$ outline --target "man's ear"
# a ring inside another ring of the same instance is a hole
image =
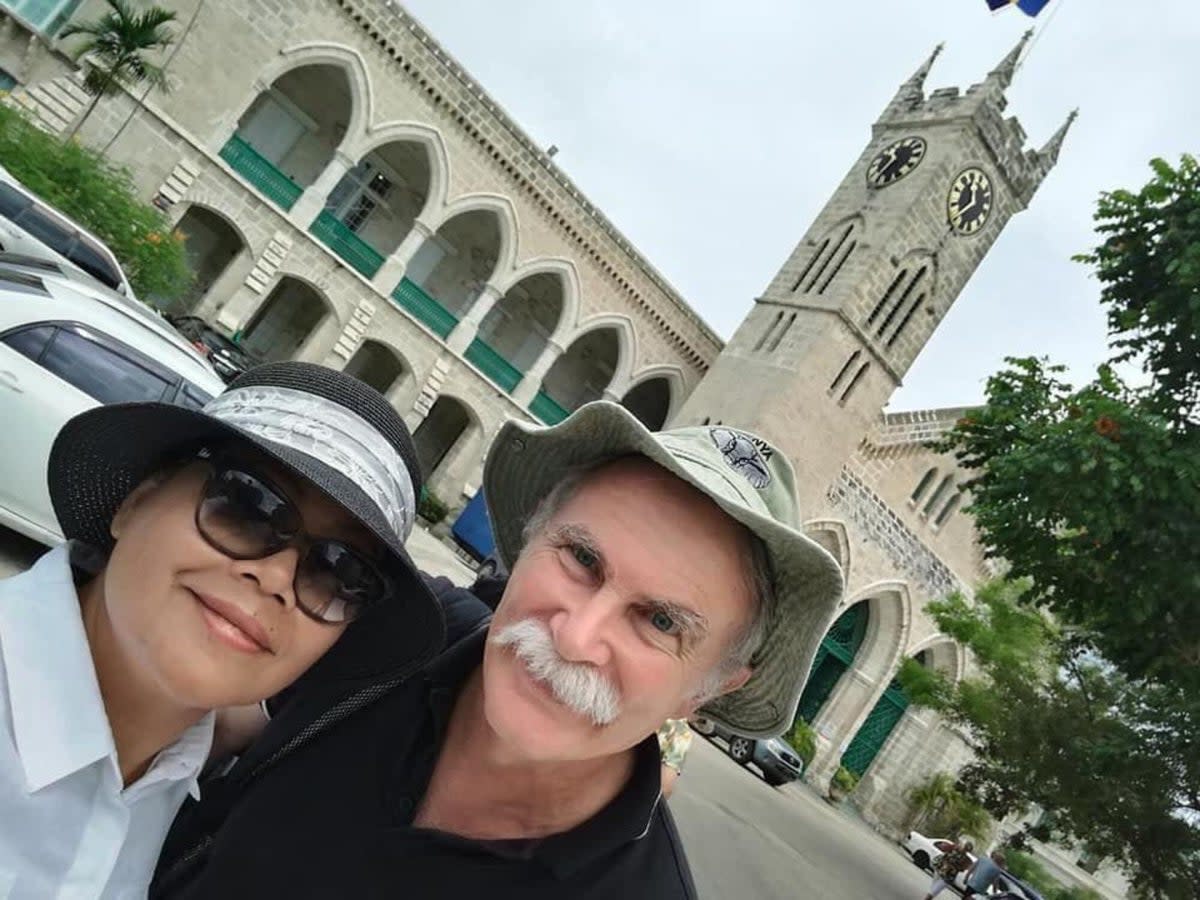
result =
[[[166,480],[165,474],[155,474],[141,481],[124,499],[114,515],[109,528],[110,534],[114,540],[118,539],[134,513],[150,494]]]

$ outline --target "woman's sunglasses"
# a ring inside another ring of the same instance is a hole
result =
[[[305,532],[299,511],[283,492],[261,476],[248,472],[235,463],[211,462],[213,470],[205,485],[195,513],[196,529],[213,548],[234,559],[264,559],[292,546],[300,552],[293,583],[297,603],[302,612],[319,622],[338,623],[354,620],[395,592],[393,583],[364,554],[340,541],[314,538]]]

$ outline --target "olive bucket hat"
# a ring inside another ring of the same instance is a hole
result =
[[[485,463],[483,487],[501,561],[511,570],[522,548],[522,529],[542,500],[569,472],[628,455],[642,455],[707,495],[717,506],[757,537],[766,549],[772,572],[773,600],[763,642],[751,661],[752,675],[743,687],[708,703],[701,711],[742,735],[760,738],[775,737],[791,726],[806,676],[843,593],[843,575],[837,562],[822,546],[802,533],[793,468],[783,453],[753,434],[726,426],[691,426],[653,433],[625,408],[607,401],[587,404],[555,427],[537,428],[511,421],[500,430]]]

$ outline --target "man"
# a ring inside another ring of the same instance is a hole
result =
[[[182,812],[169,839],[151,896],[177,898],[264,897],[518,897],[522,900],[692,898],[696,894],[674,823],[661,798],[657,728],[668,718],[687,718],[699,707],[741,733],[766,738],[791,724],[806,671],[842,594],[842,575],[831,555],[800,533],[793,472],[784,457],[766,442],[730,429],[688,428],[653,435],[621,406],[588,404],[555,428],[534,430],[513,422],[501,428],[486,462],[483,481],[501,558],[510,576],[491,623],[459,640],[417,676],[370,697],[331,695],[314,704],[299,690],[288,699],[210,798]]]
[[[29,571],[0,583],[0,894],[10,900],[145,897],[164,837],[185,795],[193,794],[212,740],[214,708],[261,701],[292,683],[327,651],[324,681],[343,663],[334,644],[344,634],[388,649],[394,670],[408,670],[429,659],[444,641],[440,610],[403,550],[420,484],[412,441],[399,417],[379,394],[351,378],[314,365],[284,363],[256,368],[199,411],[151,402],[90,410],[69,421],[53,445],[48,467],[52,501],[69,544],[50,551]]]
[[[961,844],[957,842],[934,861],[933,866],[935,876],[925,900],[931,900],[948,887],[952,888],[959,873],[969,869],[972,863],[969,855],[973,849],[973,842],[964,840]]]
[[[1003,873],[1006,863],[1006,858],[1004,852],[998,849],[991,853],[990,857],[984,856],[979,857],[970,867],[966,876],[966,889],[963,896],[986,895],[999,876]]]

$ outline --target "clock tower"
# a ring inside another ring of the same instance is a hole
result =
[[[806,510],[816,512],[827,489],[901,383],[902,378],[1010,218],[1025,207],[1055,162],[1074,114],[1040,151],[1025,148],[1025,133],[1015,118],[1005,116],[1006,96],[1029,34],[984,79],[964,92],[948,87],[925,94],[924,83],[941,47],[901,87],[873,127],[870,142],[678,414],[672,424],[722,423],[754,430],[787,451],[796,466]]]

